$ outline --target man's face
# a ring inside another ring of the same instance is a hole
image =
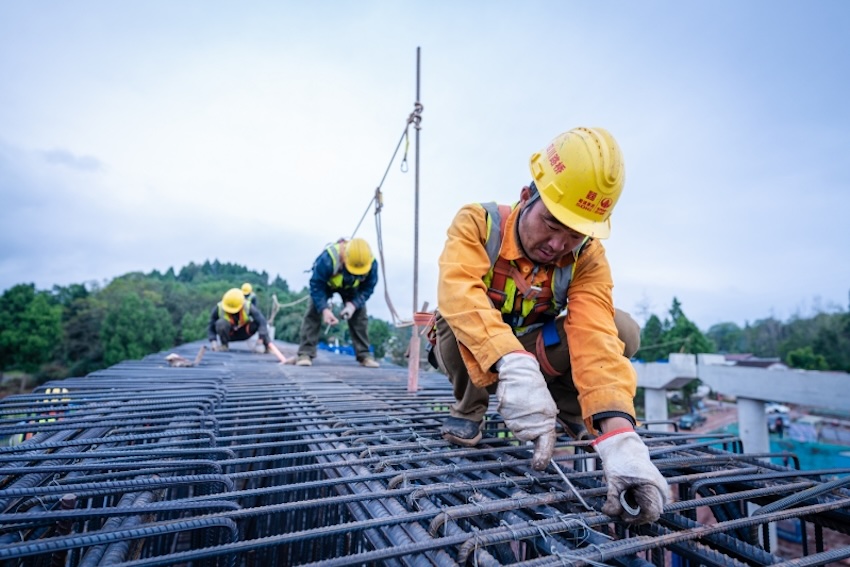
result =
[[[518,226],[519,238],[525,252],[532,261],[539,264],[549,264],[558,262],[568,254],[584,240],[585,236],[563,225],[549,213],[541,199],[537,199],[531,205],[523,204],[526,208],[521,215]]]

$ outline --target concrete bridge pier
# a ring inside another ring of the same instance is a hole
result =
[[[667,431],[673,429],[669,424],[651,422],[664,422],[669,419],[667,404],[667,391],[681,388],[697,378],[696,358],[692,355],[684,354],[670,354],[668,363],[645,363],[637,362],[633,363],[638,375],[638,385],[644,389],[645,405],[644,417],[650,430]]]

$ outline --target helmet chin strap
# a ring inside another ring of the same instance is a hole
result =
[[[528,206],[529,205],[533,204],[536,200],[540,199],[540,193],[535,184],[532,180],[528,187],[530,195],[528,202]]]
[[[519,212],[516,224],[516,231],[517,241],[524,256],[536,264],[527,252],[522,241],[520,227],[523,216],[530,207],[533,206],[534,201],[539,198],[539,193],[535,192],[532,196],[521,208]]]

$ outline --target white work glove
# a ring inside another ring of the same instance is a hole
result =
[[[210,349],[215,352],[216,351],[218,350],[218,342],[214,340],[211,340],[210,343]]]
[[[346,302],[343,308],[340,313],[341,319],[346,320],[350,318],[354,313],[356,309],[355,305],[351,302]]]
[[[325,308],[322,313],[323,317],[323,320],[326,325],[334,325],[338,324],[338,320],[333,313],[329,308]]]
[[[553,454],[555,442],[555,420],[558,410],[550,394],[536,358],[532,355],[523,351],[510,353],[502,357],[496,366],[499,376],[496,394],[498,401],[498,410],[508,427],[519,440],[533,442],[535,447],[532,459],[532,467],[537,471],[543,470],[548,466]]]
[[[666,480],[650,460],[648,449],[639,436],[633,431],[628,429],[611,432],[600,437],[593,444],[601,459],[605,478],[608,485],[607,496],[602,512],[611,517],[619,517],[629,524],[640,524],[653,522],[658,519],[668,498],[669,487]],[[627,506],[632,508],[631,512],[622,506],[621,496],[624,492]],[[634,512],[639,506],[639,512]]]

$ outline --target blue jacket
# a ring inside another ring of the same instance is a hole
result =
[[[362,276],[356,276],[348,272],[345,268],[344,263],[340,262],[336,266],[330,251],[331,246],[328,246],[318,257],[314,263],[310,284],[310,295],[316,309],[321,312],[327,305],[334,293],[339,293],[344,302],[352,302],[358,310],[363,307],[371,296],[378,281],[378,267],[377,260],[373,260],[370,271]]]

